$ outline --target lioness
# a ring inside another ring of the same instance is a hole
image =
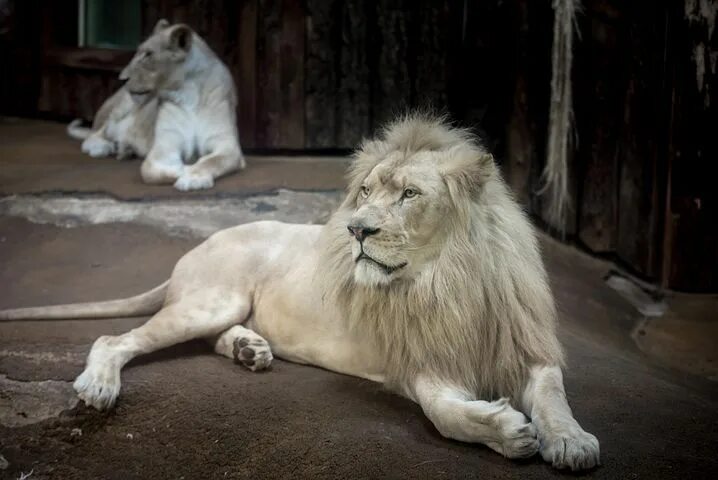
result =
[[[232,77],[228,69],[200,37],[184,24],[172,25],[162,18],[156,25],[151,36],[139,46],[135,55],[120,75],[120,79],[127,80],[127,85],[114,94],[99,111],[93,129],[102,133],[88,138],[82,150],[101,156],[115,153],[104,140],[107,130],[101,130],[100,126],[115,113],[131,126],[134,116],[127,114],[137,112],[137,106],[141,100],[137,95],[147,95],[146,107],[153,115],[142,116],[138,128],[147,129],[139,136],[149,148],[133,148],[138,156],[145,157],[141,167],[141,174],[144,181],[151,184],[173,183],[178,190],[189,190],[211,188],[216,178],[246,166],[241,149],[236,124],[237,95]]]
[[[101,157],[116,155],[119,160],[134,156],[145,159],[154,141],[154,133],[159,101],[157,94],[157,78],[149,75],[130,75],[130,68],[128,64],[121,72],[118,78],[126,83],[103,103],[94,118],[91,128],[81,127],[82,120],[75,120],[68,125],[67,132],[71,137],[82,140],[82,151],[93,157]],[[162,19],[156,23],[151,36],[155,36],[169,26],[169,21]]]
[[[253,371],[267,368],[275,355],[290,361],[309,364],[379,382],[417,402],[443,436],[461,441],[482,443],[510,458],[526,458],[538,452],[557,468],[588,469],[600,463],[598,439],[583,430],[572,415],[564,391],[561,368],[562,351],[555,333],[556,310],[532,227],[507,190],[493,159],[468,133],[433,118],[412,115],[390,125],[378,139],[362,144],[350,170],[347,197],[326,226],[258,222],[220,231],[182,258],[166,283],[146,293],[125,300],[3,311],[0,319],[86,318],[155,314],[146,324],[120,336],[101,336],[92,346],[85,369],[73,385],[82,400],[100,410],[112,407],[120,391],[120,369],[134,357],[198,337],[209,339],[217,353],[238,361]]]

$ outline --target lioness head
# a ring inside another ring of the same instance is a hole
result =
[[[193,31],[186,25],[182,24],[170,25],[167,20],[161,19],[156,25],[151,36],[139,46],[136,53],[130,62],[122,71],[119,78],[126,81],[127,88],[135,101],[141,102],[160,90],[172,90],[180,86],[184,79],[184,70],[183,66],[191,49],[193,38]]]
[[[418,116],[406,118],[389,126],[380,139],[365,143],[357,154],[350,173],[349,193],[344,205],[351,213],[346,225],[354,266],[354,281],[368,286],[386,285],[394,281],[410,279],[424,272],[441,253],[449,238],[456,238],[457,230],[468,230],[468,209],[472,204],[472,197],[480,194],[482,186],[495,172],[494,160],[466,131],[449,127],[439,120]]]

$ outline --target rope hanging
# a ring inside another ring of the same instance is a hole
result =
[[[562,235],[565,233],[567,212],[570,208],[570,195],[568,185],[568,166],[569,148],[573,146],[571,139],[573,127],[572,84],[571,80],[573,37],[576,21],[576,13],[580,7],[580,0],[553,0],[554,22],[552,57],[552,72],[548,138],[545,166],[541,178],[541,186],[538,192],[545,200],[547,207],[547,215],[549,223],[560,231]]]

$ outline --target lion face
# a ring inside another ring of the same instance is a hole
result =
[[[130,62],[122,71],[119,78],[126,81],[126,87],[135,102],[142,103],[161,90],[172,90],[178,88],[184,81],[184,64],[191,48],[193,34],[191,29],[184,24],[171,25],[165,20],[160,20],[155,27],[152,35],[139,46],[136,53]]]
[[[352,258],[354,262],[354,278],[357,283],[372,286],[384,285],[396,280],[411,278],[419,273],[428,262],[437,255],[438,245],[442,244],[442,224],[451,213],[448,188],[437,165],[432,152],[416,152],[408,157],[404,152],[393,152],[373,167],[360,184],[355,201],[356,208],[349,221],[347,227],[350,237]]]

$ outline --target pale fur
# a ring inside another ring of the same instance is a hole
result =
[[[114,155],[119,159],[134,157],[144,158],[148,153],[153,143],[156,118],[158,110],[158,98],[154,95],[134,95],[130,93],[127,87],[123,86],[104,102],[94,118],[92,128],[82,128],[78,120],[71,122],[66,129],[71,137],[84,140],[81,147],[83,152],[93,157],[102,157]]]
[[[409,117],[389,127],[383,140],[368,142],[357,156],[350,172],[349,195],[327,227],[332,236],[327,251],[331,252],[325,277],[353,327],[370,332],[387,357],[387,380],[398,387],[419,372],[430,372],[484,398],[516,395],[525,381],[528,366],[536,363],[561,364],[562,354],[555,333],[556,312],[533,229],[508,191],[491,157],[466,131],[446,128],[441,121]],[[356,211],[356,200],[360,185],[374,168],[393,154],[394,168],[412,161],[414,153],[432,151],[438,169],[445,172],[446,197],[438,200],[452,204],[442,214],[443,230],[442,247],[435,258],[410,282],[393,282],[382,288],[358,284],[354,281],[351,257],[346,255],[347,242],[346,224]],[[445,355],[449,347],[454,355]]]
[[[81,148],[83,152],[93,157],[102,157],[116,155],[118,159],[125,159],[133,156],[143,158],[148,154],[154,142],[154,134],[159,105],[157,94],[159,76],[138,74],[129,76],[129,66],[120,73],[120,79],[126,80],[126,84],[121,87],[108,98],[103,103],[95,114],[91,128],[81,127],[81,120],[75,120],[68,125],[67,132],[69,136],[83,141]],[[170,25],[166,20],[160,20],[155,27],[150,38],[154,37]]]
[[[237,95],[232,77],[228,69],[201,38],[187,26],[182,24],[172,25],[164,19],[158,22],[151,36],[140,45],[135,55],[119,76],[128,82],[105,102],[96,115],[92,129],[82,129],[75,120],[68,127],[68,134],[75,138],[85,138],[82,150],[94,157],[113,155],[123,158],[134,155],[144,159],[141,168],[142,179],[149,184],[173,184],[179,191],[211,188],[218,177],[243,168],[246,164],[241,150],[236,123]]]
[[[186,25],[171,25],[162,19],[155,28],[154,34],[143,43],[123,73],[131,82],[137,78],[150,78],[155,81],[157,94],[160,101],[154,133],[154,143],[141,167],[142,179],[148,183],[170,183],[180,190],[210,189],[218,177],[245,167],[245,161],[241,150],[236,123],[237,96],[233,79],[228,69],[201,38]]]
[[[253,371],[267,367],[275,356],[377,381],[419,403],[440,434],[456,440],[482,443],[510,458],[524,458],[539,453],[557,468],[586,469],[599,464],[599,442],[576,422],[566,401],[561,374],[562,353],[555,334],[556,312],[533,229],[508,192],[491,156],[465,131],[449,127],[443,120],[411,115],[389,126],[380,138],[362,145],[350,171],[347,198],[326,226],[291,225],[275,222],[258,222],[218,232],[179,261],[166,289],[162,285],[146,296],[129,299],[127,313],[138,313],[164,299],[164,306],[146,324],[123,335],[99,338],[92,347],[85,370],[74,383],[81,399],[100,410],[113,406],[120,391],[120,369],[135,356],[197,337],[208,338],[218,353],[238,360]],[[45,307],[1,312],[0,318],[13,319],[72,314],[67,307]],[[116,304],[100,303],[72,307],[80,314],[118,312]]]

